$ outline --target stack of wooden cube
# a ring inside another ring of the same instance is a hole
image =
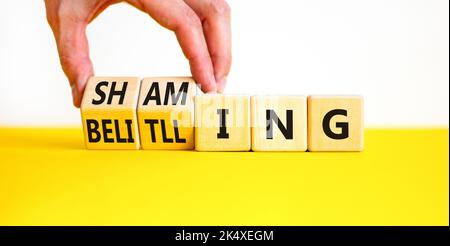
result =
[[[362,151],[364,131],[363,120],[363,99],[359,96],[256,96],[209,94],[201,94],[192,78],[188,77],[160,77],[140,79],[135,77],[91,77],[86,87],[81,107],[86,148],[91,149],[160,149],[213,151]]]

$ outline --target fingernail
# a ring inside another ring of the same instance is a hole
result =
[[[213,93],[217,93],[217,89],[216,82],[214,78],[214,76],[212,76],[210,80],[210,82],[207,87],[205,91],[207,91],[205,92],[211,94]]]
[[[226,76],[224,77],[220,80],[218,80],[217,86],[217,90],[219,93],[223,93],[224,91],[227,80],[227,77]]]
[[[77,98],[78,96],[78,90],[76,85],[74,84],[72,84],[71,87],[72,94],[73,98]]]
[[[75,107],[78,107],[79,94],[78,89],[76,85],[77,84],[72,84],[71,87],[72,95],[73,99],[73,103]]]

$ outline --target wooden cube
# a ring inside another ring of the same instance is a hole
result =
[[[302,96],[254,96],[251,98],[252,132],[252,151],[306,151],[307,147],[307,116],[306,97]]]
[[[81,105],[81,109],[82,121],[85,138],[85,144],[88,149],[139,149],[139,139],[137,118],[136,111],[139,93],[140,83],[139,79],[135,77],[91,77],[87,83]]]
[[[178,150],[194,148],[194,127],[193,123],[194,101],[194,97],[196,93],[196,85],[194,80],[189,77],[162,77],[158,78],[146,78],[142,80],[138,106],[138,115],[139,129],[142,149],[176,149]]]
[[[363,146],[364,127],[363,120],[363,98],[359,96],[308,96],[308,151],[363,151]]]
[[[250,118],[250,100],[248,96],[237,96],[214,94],[206,94],[195,97],[195,148],[199,151],[249,151],[251,147]]]

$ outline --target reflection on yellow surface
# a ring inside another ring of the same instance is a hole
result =
[[[449,129],[366,130],[364,153],[301,153],[160,151],[97,151],[84,149],[82,129],[32,129],[0,128],[0,225],[110,225],[114,224],[135,225],[449,225]]]

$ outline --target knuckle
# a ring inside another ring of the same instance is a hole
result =
[[[51,27],[58,27],[64,24],[69,23],[87,23],[87,17],[82,14],[78,11],[71,5],[65,2],[57,4],[54,4],[52,1],[52,4],[46,4],[46,13],[47,21]]]
[[[190,28],[199,29],[201,29],[202,25],[201,21],[197,14],[192,10],[191,9],[187,9],[185,12],[184,19],[181,24],[183,24]]]
[[[46,17],[48,24],[52,27],[56,26],[57,22],[58,24],[59,17],[57,13],[54,9],[47,7],[46,12]]]
[[[216,14],[223,16],[229,16],[231,11],[230,7],[226,1],[224,0],[212,0],[210,3],[210,11],[211,11]]]
[[[59,57],[61,65],[66,73],[66,74],[70,74],[79,69],[83,67],[83,64],[86,64],[90,62],[89,58],[88,57],[84,57],[74,56],[66,54],[63,52]]]
[[[62,66],[64,71],[67,73],[71,71],[76,67],[77,63],[76,59],[67,55],[63,54],[62,53],[59,57],[61,66]]]

